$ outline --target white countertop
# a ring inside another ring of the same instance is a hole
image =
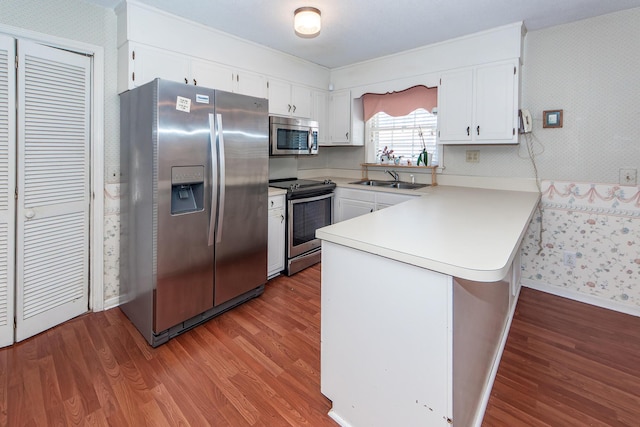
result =
[[[507,273],[539,200],[539,194],[534,192],[494,190],[460,187],[437,186],[402,192],[406,194],[423,194],[423,196],[379,211],[318,229],[316,235],[321,239],[449,275],[475,281],[488,282],[502,280]]]
[[[287,193],[287,190],[278,188],[270,187],[268,187],[268,195],[269,197],[273,196],[284,195]]]

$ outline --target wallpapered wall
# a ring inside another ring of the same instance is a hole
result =
[[[640,187],[553,181],[542,181],[541,211],[536,215],[527,232],[522,251],[522,278],[525,285],[623,311],[640,315]],[[564,252],[576,253],[575,267],[563,263]],[[542,229],[542,247],[538,244],[541,225]]]
[[[21,28],[40,33],[100,46],[104,48],[104,97],[104,125],[104,148],[106,183],[105,187],[104,254],[104,288],[105,300],[110,300],[117,303],[118,287],[118,246],[119,222],[118,177],[109,172],[119,165],[119,101],[117,93],[117,48],[116,43],[117,19],[114,11],[76,0],[59,0],[53,1],[31,0],[1,0],[0,5],[0,24]]]
[[[640,168],[640,121],[637,117],[640,88],[637,77],[640,61],[640,8],[529,33],[525,40],[522,93],[522,106],[531,110],[534,120],[532,142],[537,155],[536,159],[542,183],[542,218],[531,225],[530,231],[543,227],[543,251],[538,255],[536,232],[527,233],[523,252],[523,277],[526,285],[608,307],[640,315],[640,187],[619,186],[619,168]],[[524,159],[519,161],[504,152],[491,166],[499,174],[511,176],[533,176]],[[564,123],[561,129],[542,129],[542,110],[563,109]],[[577,252],[577,268],[567,268],[563,263],[564,250]],[[481,163],[498,148],[493,148],[481,153]]]

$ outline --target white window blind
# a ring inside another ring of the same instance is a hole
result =
[[[423,143],[420,135],[421,131],[427,151],[432,153],[432,164],[438,164],[438,152],[436,143],[437,121],[437,116],[421,108],[420,108],[405,116],[393,117],[383,112],[376,113],[368,122],[370,143],[375,153],[379,153],[386,147],[394,152],[395,157],[402,156],[402,160],[410,160],[413,165],[417,165],[417,159],[423,148]]]

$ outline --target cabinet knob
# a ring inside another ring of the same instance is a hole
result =
[[[184,78],[185,85],[186,84],[188,84],[189,83],[187,78]]]
[[[345,135],[346,139],[349,140],[349,132],[346,132]]]
[[[274,203],[273,199],[271,202],[270,200],[270,204],[272,208],[274,204]]]
[[[477,129],[477,135],[481,134],[480,133],[480,127],[478,124]]]
[[[470,129],[469,125],[466,129],[468,137],[469,135],[470,137]]]
[[[293,110],[294,114],[296,110],[296,106],[294,105],[293,105]]]
[[[196,85],[197,85],[197,83],[196,79],[193,79],[193,84]]]
[[[24,214],[27,219],[31,219],[35,216],[35,212],[34,211],[29,209],[30,210],[26,210]]]
[[[291,112],[292,106],[291,104],[288,104],[288,112]]]
[[[281,224],[283,222],[285,218],[284,219],[284,215],[281,214]]]
[[[374,210],[372,207],[370,210],[370,212],[371,214]]]

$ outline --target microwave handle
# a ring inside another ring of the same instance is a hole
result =
[[[313,145],[313,128],[309,128],[308,147],[308,151],[310,155],[312,153]]]

